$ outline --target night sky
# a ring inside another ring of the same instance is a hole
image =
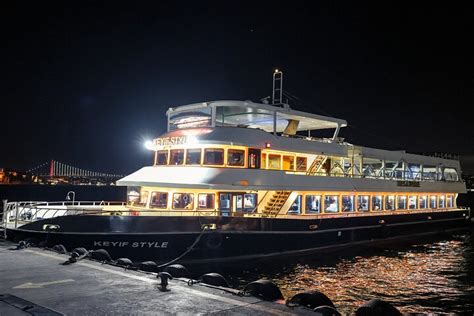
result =
[[[2,4],[1,14],[2,32],[0,167],[26,169],[53,159],[85,169],[126,174],[151,162],[151,154],[144,149],[143,142],[164,132],[166,128],[165,113],[168,107],[197,102],[224,99],[249,100],[257,101],[271,94],[273,68],[284,70],[284,89],[298,98],[289,100],[291,108],[347,119],[349,126],[340,134],[351,143],[394,150],[405,149],[410,152],[445,152],[474,155],[473,116],[466,112],[473,107],[473,11],[465,7],[431,7],[432,2],[416,8],[414,1],[408,6],[367,6],[355,1],[345,4],[339,1],[287,2],[292,5],[243,5],[240,1],[212,3],[194,0],[195,6],[185,2],[133,1],[126,5],[110,2],[65,1],[61,3],[12,1],[13,7]]]

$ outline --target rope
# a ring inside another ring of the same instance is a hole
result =
[[[208,228],[208,226],[206,225],[204,225],[202,230],[193,243],[186,251],[176,258],[164,264],[159,265],[158,268],[161,268],[174,263],[175,262],[179,260],[189,253],[189,252],[193,250],[193,249],[200,240],[203,234]]]

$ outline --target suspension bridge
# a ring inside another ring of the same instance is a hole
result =
[[[123,177],[123,175],[119,174],[100,172],[77,167],[54,160],[50,160],[30,169],[26,171],[26,173],[37,177],[44,180],[59,179],[68,182],[74,181],[75,182],[87,182],[96,181],[110,183]]]

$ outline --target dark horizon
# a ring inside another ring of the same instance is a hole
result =
[[[25,170],[52,159],[89,170],[125,174],[151,162],[151,155],[143,146],[144,141],[166,131],[165,111],[171,106],[221,99],[252,100],[256,102],[271,94],[272,72],[276,67],[284,71],[284,89],[299,98],[290,101],[291,108],[346,119],[350,125],[340,133],[351,144],[417,153],[442,152],[474,156],[474,133],[469,112],[473,103],[472,58],[470,46],[472,35],[472,9],[460,7],[398,7],[381,4],[377,6],[361,6],[357,3],[293,4],[289,7],[269,7],[204,4],[154,4],[127,6],[111,2],[107,4],[90,3],[76,6],[72,4],[9,4],[2,13],[5,46],[3,60],[2,124],[0,166]]]

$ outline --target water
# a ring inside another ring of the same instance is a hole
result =
[[[329,254],[324,254],[266,262],[248,262],[246,266],[222,267],[209,267],[202,271],[192,271],[197,275],[203,272],[219,272],[227,278],[234,287],[242,288],[250,282],[263,277],[274,280],[281,289],[285,298],[289,298],[297,293],[315,289],[327,295],[341,313],[352,313],[359,306],[370,299],[377,298],[388,301],[405,313],[474,313],[474,235],[472,231],[461,235],[442,236],[434,239],[419,240],[410,244],[398,244],[353,248]],[[68,191],[76,191],[76,200],[124,200],[126,192],[122,187],[55,186],[0,186],[0,199],[19,200],[64,200]]]
[[[429,240],[411,245],[393,245],[376,248],[361,247],[327,255],[314,255],[310,257],[269,263],[242,269],[231,268],[220,271],[231,280],[234,286],[242,288],[248,283],[262,277],[272,279],[280,288],[286,299],[298,293],[311,290],[317,290],[327,295],[333,302],[339,311],[345,313],[353,312],[366,301],[377,298],[391,303],[404,313],[474,313],[474,237],[471,232],[461,235],[455,235],[437,240]]]

